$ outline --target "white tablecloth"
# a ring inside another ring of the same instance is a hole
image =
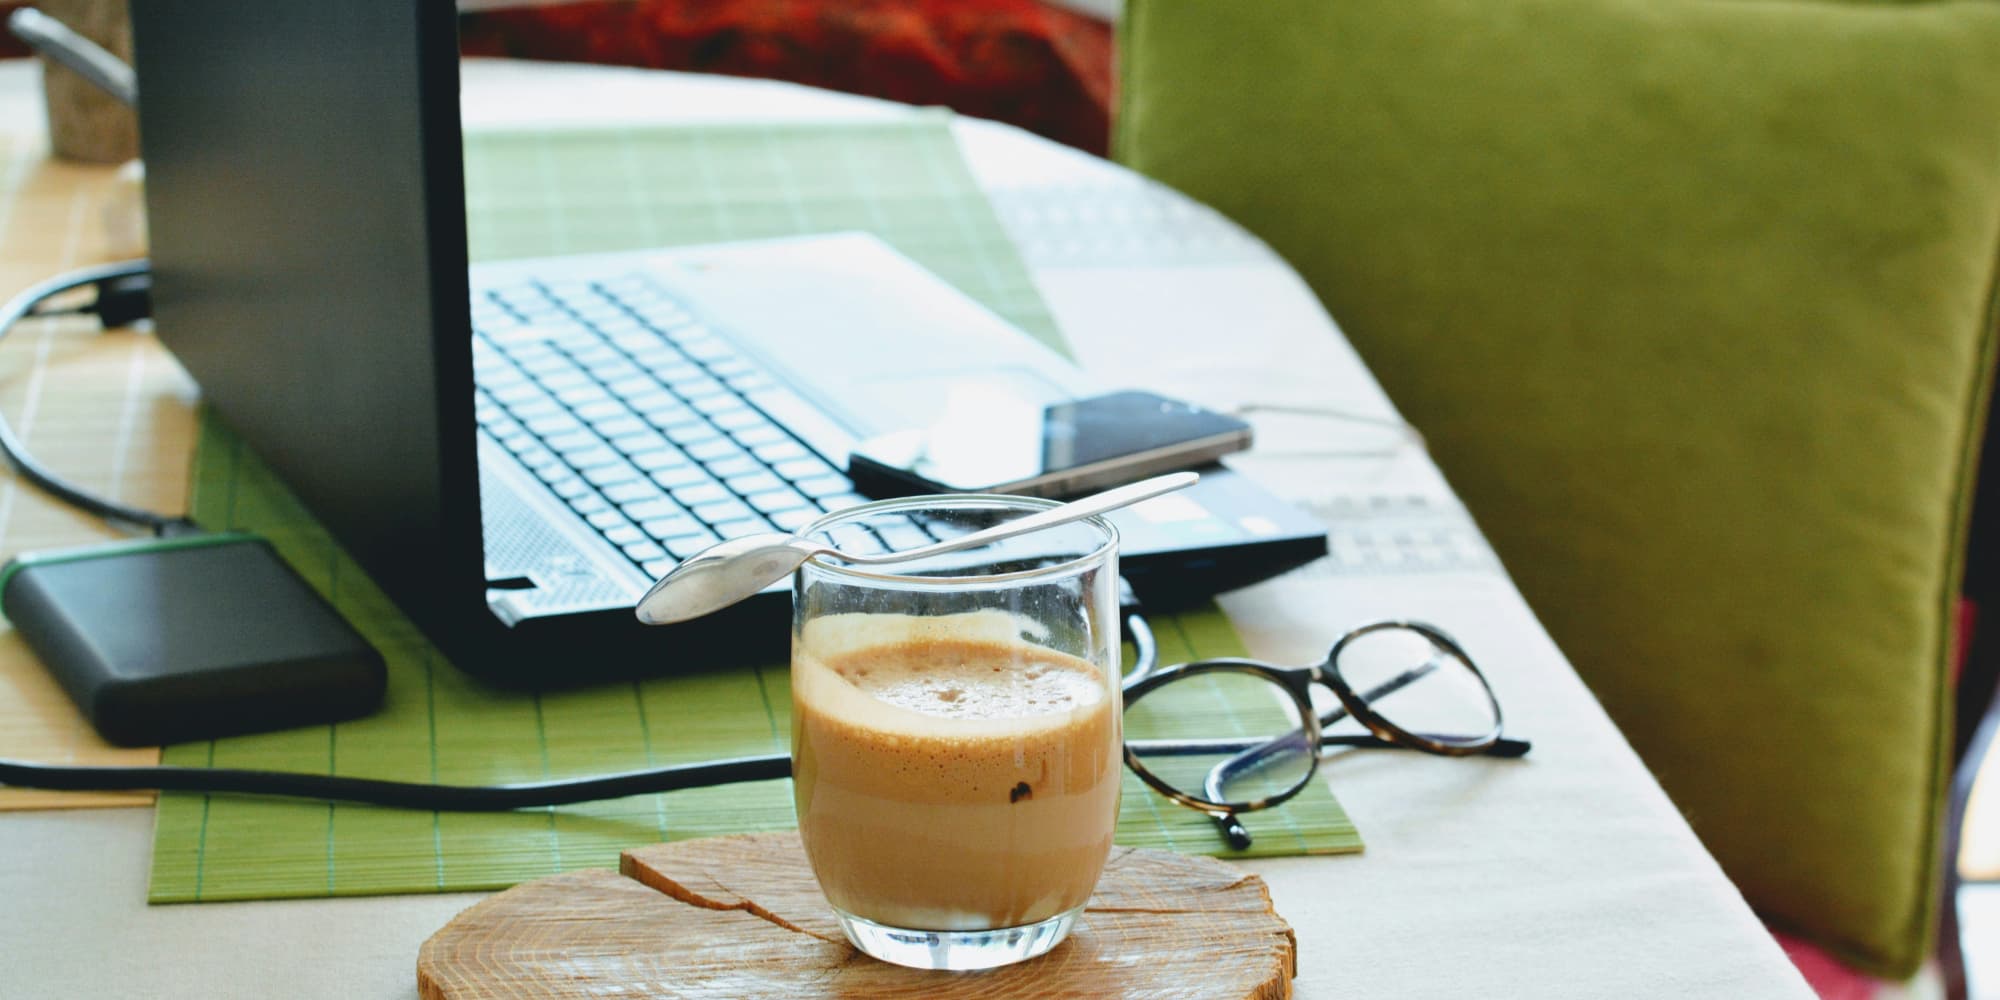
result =
[[[1292,663],[1318,659],[1341,626],[1382,615],[1425,618],[1452,630],[1486,667],[1506,709],[1508,731],[1534,740],[1533,755],[1521,761],[1450,760],[1398,753],[1350,754],[1323,769],[1368,843],[1364,855],[1262,860],[1244,865],[1269,880],[1279,912],[1298,930],[1300,997],[1619,997],[1810,998],[1808,990],[1536,622],[1419,446],[1377,425],[1320,417],[1259,418],[1260,448],[1237,465],[1325,516],[1345,556],[1226,598],[1225,605],[1256,655]],[[1107,378],[1227,407],[1257,400],[1390,417],[1394,411],[1309,292],[1271,253],[1209,212],[1104,163],[999,126],[963,120],[957,135],[1082,362]],[[418,944],[476,896],[391,897],[148,907],[144,901],[152,813],[128,808],[0,816],[0,997],[412,997]],[[634,115],[667,118],[871,116],[902,113],[897,107],[774,84],[595,68],[474,62],[464,76],[468,126]],[[1435,557],[1414,558],[1392,545],[1373,558],[1370,545],[1399,533],[1435,539]],[[26,76],[5,75],[0,90],[26,85]]]

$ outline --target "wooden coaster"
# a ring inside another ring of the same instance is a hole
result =
[[[516,886],[467,908],[423,944],[417,962],[419,993],[428,1000],[486,998],[677,997],[1013,997],[1288,998],[1296,968],[1296,942],[1290,927],[1274,912],[1263,880],[1212,859],[1148,850],[1115,848],[1094,895],[1069,939],[1041,958],[985,972],[951,973],[906,969],[864,957],[846,941],[814,880],[795,832],[703,838],[625,851],[618,874],[597,869],[554,876]]]

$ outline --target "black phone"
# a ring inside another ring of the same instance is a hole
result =
[[[1122,392],[1013,411],[947,411],[929,426],[878,436],[864,441],[850,452],[848,474],[860,492],[877,498],[929,492],[971,492],[1066,497],[1170,471],[1201,465],[1251,445],[1251,427],[1241,419],[1145,391]]]

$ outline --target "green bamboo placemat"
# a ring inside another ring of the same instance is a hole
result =
[[[940,116],[910,122],[835,126],[712,126],[634,130],[467,135],[469,238],[477,260],[621,249],[847,229],[870,230],[1017,324],[1058,345],[1061,340],[990,208],[972,181]],[[190,506],[202,524],[261,532],[383,652],[389,662],[389,696],[382,712],[354,722],[167,748],[167,764],[275,768],[417,781],[496,783],[595,773],[784,750],[788,739],[789,685],[785,664],[768,664],[535,696],[490,689],[448,665],[260,462],[225,427],[208,418],[197,449]],[[169,793],[159,800],[150,898],[157,902],[493,889],[568,869],[613,866],[621,849],[662,840],[793,826],[789,781],[771,781],[505,814],[438,814],[344,805]],[[1353,825],[1322,786],[1282,808],[1251,817],[1255,854],[1333,853],[1361,848]],[[1119,842],[1205,853],[1229,853],[1208,819],[1152,794],[1127,774]],[[1155,621],[1163,662],[1243,652],[1228,622],[1214,608]]]

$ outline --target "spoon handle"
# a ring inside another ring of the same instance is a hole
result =
[[[1199,475],[1193,472],[1177,472],[1150,478],[1009,521],[960,537],[913,549],[877,555],[862,555],[831,551],[821,554],[853,564],[875,565],[917,559],[982,546],[993,542],[1118,509],[1148,499],[1185,488],[1198,481]]]

